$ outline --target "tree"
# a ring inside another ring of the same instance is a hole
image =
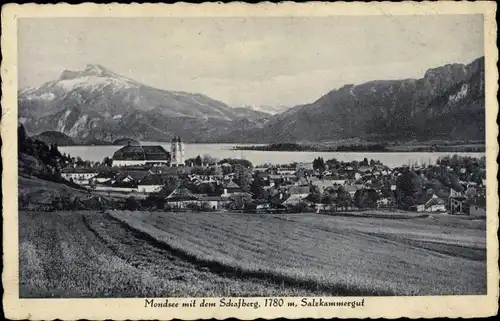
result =
[[[27,137],[26,131],[23,125],[21,124],[18,128],[18,152],[24,152],[25,150],[25,145]]]
[[[233,168],[237,167],[235,166],[238,165],[242,166],[245,168],[253,168],[253,164],[249,161],[245,159],[238,159],[230,158],[226,158],[219,161],[219,164],[223,164],[226,163],[232,165]]]
[[[402,208],[407,209],[414,205],[416,201],[420,198],[423,192],[423,188],[422,179],[414,172],[410,170],[406,170],[397,178],[396,183],[396,189],[398,196],[399,204]]]
[[[209,155],[204,155],[202,159],[203,163],[209,164],[210,165],[215,164],[217,160]]]
[[[313,160],[313,169],[319,171],[321,174],[325,169],[325,163],[322,157],[318,157]]]
[[[335,195],[334,195],[327,191],[324,191],[322,195],[321,196],[321,202],[324,206],[325,207],[332,205],[335,201]]]
[[[194,160],[194,164],[197,166],[201,166],[202,164],[202,159],[200,155],[198,155]]]
[[[106,156],[103,160],[103,165],[110,167],[112,167],[112,160],[111,158]]]
[[[126,210],[128,210],[132,211],[140,209],[140,204],[135,198],[131,197],[130,197],[126,199],[124,206]]]
[[[363,208],[373,208],[377,207],[377,202],[379,198],[379,196],[377,192],[373,189],[359,189],[361,190],[357,190],[354,196],[354,203],[356,207]]]
[[[315,192],[311,193],[307,198],[310,202],[314,203],[314,204],[322,202],[321,201],[321,195],[319,193]]]
[[[308,204],[306,202],[302,202],[302,201],[290,207],[290,210],[295,213],[299,213],[308,212],[310,208]]]
[[[231,195],[229,199],[228,209],[233,210],[238,210],[243,209],[249,204],[252,202],[251,198],[245,195]]]
[[[264,195],[264,182],[262,178],[259,174],[256,174],[254,179],[252,182],[250,190],[252,194],[253,194],[255,199],[261,199]]]
[[[478,193],[477,192],[476,188],[472,187],[470,187],[465,191],[465,195],[468,199],[472,199],[476,197]]]
[[[250,191],[250,189],[252,181],[252,174],[250,169],[246,168],[241,165],[237,164],[236,166],[235,164],[235,172],[237,177],[236,182],[241,188],[244,192],[246,192]]]
[[[343,187],[339,187],[337,191],[337,197],[336,197],[338,205],[342,208],[346,209],[351,206],[352,202],[352,198],[349,192],[347,192]]]

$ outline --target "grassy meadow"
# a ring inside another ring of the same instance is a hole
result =
[[[440,215],[407,219],[393,219],[373,217],[331,216],[315,214],[278,214],[182,213],[127,211],[111,211],[106,214],[91,212],[20,212],[20,297],[130,297],[173,296],[250,296],[379,295],[457,295],[486,293],[485,221]]]

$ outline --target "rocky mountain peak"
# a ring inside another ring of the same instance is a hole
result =
[[[110,71],[101,65],[97,64],[87,64],[85,69],[84,72],[85,74],[92,75],[101,76],[106,75],[111,73]]]
[[[468,77],[467,70],[467,66],[463,64],[448,64],[443,66],[435,68],[428,69],[425,74],[423,78],[433,84],[440,83],[444,81],[464,81]]]
[[[64,70],[58,80],[66,80],[73,79],[81,77],[95,77],[118,78],[124,78],[113,72],[101,65],[97,64],[87,64],[83,71],[78,71]]]

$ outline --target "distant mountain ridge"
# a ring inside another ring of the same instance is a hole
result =
[[[291,108],[283,113],[271,117],[265,125],[251,130],[238,130],[230,133],[226,138],[232,137],[240,142],[265,142],[272,143],[313,141],[329,141],[350,138],[359,138],[372,141],[398,141],[444,139],[459,140],[485,140],[484,56],[468,64],[449,64],[441,67],[429,69],[421,79],[387,80],[372,81],[358,85],[347,85],[329,92],[312,103]]]
[[[120,138],[130,137],[139,140],[168,141],[175,135],[182,135],[186,140],[197,141],[210,140],[219,135],[241,127],[239,121],[249,122],[253,126],[259,126],[259,120],[268,114],[244,108],[232,108],[221,102],[200,94],[164,90],[153,88],[126,77],[117,74],[99,65],[87,65],[84,71],[63,71],[58,80],[48,82],[37,88],[27,88],[20,91],[18,97],[20,122],[24,124],[28,132],[37,133],[48,131],[58,131],[80,141],[90,140],[111,142]]]
[[[49,146],[53,144],[60,146],[63,146],[76,145],[76,142],[68,136],[63,133],[56,131],[47,131],[31,137],[35,140],[38,140],[48,145]]]
[[[450,64],[428,70],[422,79],[378,80],[356,85],[347,85],[329,92],[312,103],[286,108],[279,114],[271,115],[252,108],[232,108],[221,102],[203,95],[157,89],[119,75],[99,65],[88,65],[84,71],[64,71],[58,79],[44,84],[40,87],[21,90],[18,95],[19,109],[19,120],[31,135],[47,131],[58,131],[79,142],[91,141],[110,142],[123,138],[130,138],[140,141],[168,141],[175,135],[179,135],[187,142],[281,143],[294,142],[317,142],[356,138],[361,140],[378,142],[439,139],[450,140],[485,140],[484,56],[468,64]]]

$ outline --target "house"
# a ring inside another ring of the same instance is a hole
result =
[[[286,206],[293,206],[305,201],[306,201],[306,198],[311,194],[307,193],[303,193],[305,194],[294,194],[290,195],[290,197],[283,202],[283,205]]]
[[[113,155],[112,162],[112,166],[115,167],[134,166],[150,164],[157,165],[166,165],[170,164],[170,153],[166,151],[163,147],[158,145],[144,146],[134,146],[128,145],[123,147],[116,151]]]
[[[152,174],[164,174],[177,175],[180,173],[186,172],[186,169],[182,167],[172,167],[164,165],[159,165],[161,166],[153,166],[149,168],[149,172]]]
[[[422,204],[418,204],[416,207],[418,212],[446,212],[445,201],[436,195],[434,193],[426,202]]]
[[[453,213],[465,213],[466,211],[466,202],[467,198],[461,193],[454,190],[455,189],[450,189],[450,192],[448,200],[448,206],[452,214]]]
[[[90,184],[91,179],[98,175],[99,174],[97,170],[96,169],[88,168],[65,168],[61,170],[61,176],[65,179],[81,185],[86,185]]]
[[[198,198],[185,187],[181,184],[165,198],[167,204],[174,208],[181,209],[185,209],[188,204],[195,204],[198,202]]]
[[[152,175],[148,172],[150,171],[140,170],[131,170],[129,171],[124,171],[123,173],[128,176],[132,178],[134,180],[138,182],[140,181],[149,175]]]
[[[161,175],[149,175],[139,181],[138,187],[138,191],[140,192],[147,193],[151,193],[158,192],[163,188],[164,184],[164,182]]]
[[[205,194],[201,194],[199,195],[195,195],[197,198],[197,202],[200,207],[204,207],[203,206],[205,203],[209,208],[213,210],[217,210],[222,207],[223,204],[227,202],[228,201],[219,196],[210,196]]]
[[[311,170],[315,169],[313,168],[313,164],[312,162],[310,163],[298,163],[297,166],[297,170],[302,169],[307,170]]]
[[[383,208],[388,207],[391,203],[391,199],[386,197],[382,198],[381,198],[377,200],[377,206],[381,208]]]
[[[277,168],[277,174],[286,175],[290,175],[295,174],[296,170],[296,168],[288,166],[281,166]]]
[[[329,179],[332,183],[333,185],[337,185],[341,186],[346,185],[347,181],[347,179]]]
[[[223,192],[222,197],[228,197],[232,195],[239,194],[243,193],[243,191],[239,185],[234,182],[234,181],[231,180],[223,186]]]
[[[359,189],[358,186],[354,185],[347,185],[345,186],[344,187],[345,191],[349,193],[351,197],[354,197],[355,194],[358,189]]]
[[[311,183],[311,185],[317,188],[319,192],[319,193],[323,193],[323,191],[329,188],[333,188],[334,187],[334,183],[330,180],[313,180]]]
[[[107,171],[105,172],[100,172],[95,176],[92,179],[93,182],[102,184],[103,183],[111,181],[117,174],[117,173],[111,171]]]
[[[294,185],[299,186],[305,186],[307,185],[308,187],[309,183],[308,180],[304,177],[300,177],[295,183]]]
[[[310,187],[308,186],[292,186],[288,188],[288,192],[290,195],[299,194],[309,194],[310,190]]]
[[[372,169],[371,167],[367,166],[359,166],[361,167],[357,167],[359,168],[357,169],[359,173],[366,173],[371,171]]]

